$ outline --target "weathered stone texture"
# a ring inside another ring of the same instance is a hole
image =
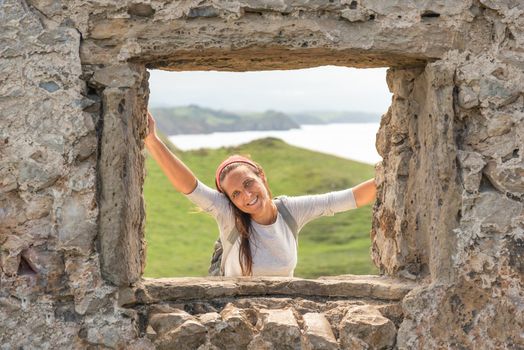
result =
[[[376,146],[385,158],[377,172],[379,186],[379,200],[375,209],[373,233],[374,237],[373,258],[384,271],[417,278],[427,276],[435,285],[409,295],[404,306],[407,314],[399,332],[399,348],[477,347],[498,348],[509,346],[522,346],[522,318],[517,317],[524,306],[522,290],[523,272],[520,264],[524,216],[523,192],[524,166],[521,150],[524,146],[522,126],[524,106],[522,70],[489,54],[472,57],[471,53],[453,53],[442,60],[429,65],[421,72],[414,70],[391,70],[387,79],[394,94],[392,106],[383,119]],[[501,324],[512,318],[515,325],[496,333],[489,324]],[[477,333],[489,332],[489,340]]]
[[[81,49],[82,61],[86,63],[114,63],[130,60],[144,62],[150,66],[174,69],[206,69],[243,70],[283,68],[283,64],[290,68],[307,67],[324,64],[348,65],[362,67],[410,65],[422,65],[424,61],[440,58],[448,49],[467,46],[473,35],[478,41],[477,51],[488,43],[489,32],[481,27],[470,30],[478,8],[468,2],[444,1],[417,3],[406,1],[387,3],[376,1],[284,1],[280,2],[255,0],[226,2],[209,1],[193,2],[172,2],[156,1],[128,4],[117,1],[106,1],[102,4],[89,2],[72,2],[66,11],[58,11],[48,6],[48,0],[31,0],[32,4],[57,22],[69,21],[81,32],[84,39]],[[431,46],[424,38],[431,37]]]
[[[386,311],[394,305],[399,306],[399,301],[356,298],[347,298],[333,301],[325,297],[316,297],[309,299],[295,296],[291,297],[263,297],[252,295],[241,298],[228,296],[226,287],[212,298],[194,300],[191,289],[186,289],[177,300],[150,303],[145,300],[136,300],[127,306],[134,309],[148,321],[140,328],[158,348],[186,348],[186,341],[195,348],[206,349],[379,349],[391,349],[395,342],[396,328],[392,320],[388,319]],[[227,287],[227,281],[217,281],[215,286]],[[166,285],[166,293],[177,288]],[[213,288],[201,282],[203,288]]]
[[[357,276],[347,275],[332,277],[322,277],[316,280],[308,280],[297,278],[268,277],[264,278],[256,277],[247,279],[237,279],[218,277],[199,278],[195,277],[185,278],[173,278],[147,279],[131,287],[121,288],[119,292],[119,304],[123,306],[137,303],[152,304],[164,301],[168,301],[206,299],[220,297],[240,297],[248,295],[255,296],[278,295],[286,295],[349,298],[362,298],[367,297],[376,299],[397,301],[401,299],[418,284],[408,280],[382,276],[364,275]]]
[[[454,245],[451,230],[456,227],[460,193],[456,181],[457,175],[456,163],[457,149],[453,124],[453,86],[454,66],[438,62],[429,65],[424,69],[392,70],[388,71],[388,84],[394,95],[392,105],[383,117],[377,139],[377,149],[384,158],[377,170],[378,197],[372,230],[373,244],[373,259],[380,268],[389,274],[398,273],[405,276],[423,276],[429,273],[435,278],[448,278],[450,271],[450,259]]]
[[[379,311],[374,308],[367,306],[355,306],[349,308],[341,322],[339,331],[342,346],[346,348],[351,348],[351,345],[355,338],[359,339],[372,349],[387,349],[392,348],[395,343],[396,337],[396,329],[392,321],[383,316]]]
[[[102,96],[103,118],[100,122],[100,153],[98,162],[100,215],[99,230],[99,243],[103,276],[116,285],[130,284],[139,280],[145,265],[145,257],[144,226],[145,212],[142,189],[145,174],[144,169],[143,140],[146,130],[146,122],[142,112],[146,110],[148,90],[147,85],[148,74],[143,66],[125,65],[106,66],[101,69],[89,66],[89,85],[100,90]],[[125,260],[127,264],[120,264]]]
[[[0,342],[3,348],[83,348],[88,344],[120,347],[136,338],[131,318],[115,317],[114,299],[116,288],[108,286],[102,278],[95,243],[98,232],[99,208],[97,200],[97,120],[88,110],[94,103],[84,81],[79,51],[81,37],[77,29],[52,23],[33,12],[23,1],[3,1],[0,5],[0,126],[0,318]]]
[[[436,286],[412,292],[405,302],[407,317],[401,327],[399,337],[404,347],[421,346],[420,333],[429,330],[431,335],[422,338],[426,346],[437,347],[447,344],[453,346],[496,348],[518,348],[524,346],[521,330],[524,325],[522,311],[524,307],[523,300],[522,238],[524,233],[524,210],[522,186],[524,177],[524,163],[521,152],[524,145],[523,121],[524,99],[522,95],[524,76],[521,70],[488,55],[462,60],[458,65],[455,80],[459,91],[466,91],[476,103],[462,104],[458,98],[455,115],[456,123],[455,129],[457,146],[460,150],[458,161],[461,166],[457,182],[462,186],[461,205],[457,214],[460,224],[452,231],[456,241],[452,258],[454,284]],[[447,339],[442,333],[449,322],[455,326],[447,329]],[[508,174],[501,177],[495,174]]]
[[[328,350],[337,349],[338,345],[330,324],[326,317],[320,313],[307,313],[303,315],[304,329],[302,337],[302,346],[305,350],[320,349],[324,349]]]
[[[183,347],[207,349],[234,348],[262,349],[343,347],[356,349],[397,347],[403,349],[464,348],[523,348],[524,310],[523,282],[524,272],[524,3],[510,0],[436,1],[429,2],[356,0],[314,1],[115,1],[1,0],[0,6],[0,342],[3,348],[111,348],[142,349]],[[329,64],[358,67],[390,66],[387,81],[394,98],[383,117],[376,145],[385,160],[377,166],[378,199],[374,210],[372,257],[384,274],[413,278],[412,284],[392,278],[342,276],[317,281],[272,279],[141,281],[144,264],[143,150],[148,92],[146,66],[171,70],[228,70],[291,69]]]

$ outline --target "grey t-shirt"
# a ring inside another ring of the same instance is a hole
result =
[[[279,212],[275,223],[268,225],[262,225],[252,221],[252,234],[250,241],[253,263],[252,271],[254,276],[279,276],[292,277],[297,261],[297,243],[291,231]],[[298,225],[298,232],[311,220],[324,216],[331,216],[338,212],[356,208],[356,204],[352,189],[347,189],[318,195],[290,196],[279,196]],[[194,191],[185,196],[203,210],[212,215],[218,223],[221,241],[225,241],[233,229],[235,222],[232,205],[224,194],[212,189],[199,181]],[[233,245],[225,261],[225,276],[242,276],[239,257],[240,238]]]

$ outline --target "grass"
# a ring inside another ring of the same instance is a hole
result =
[[[147,177],[145,181],[147,260],[145,277],[206,276],[214,242],[218,236],[218,227],[212,217],[199,211],[192,203],[174,189],[153,159],[148,156],[146,160]],[[351,187],[374,176],[374,168],[369,165],[295,147],[273,138],[265,138],[237,147],[222,148],[215,150],[205,149],[184,152],[171,148],[193,171],[199,179],[210,186],[214,183],[214,172],[216,167],[224,158],[234,153],[251,155],[265,170],[273,195],[296,195],[320,193]],[[308,224],[299,235],[298,263],[295,272],[296,277],[313,278],[325,275],[354,274],[375,274],[379,271],[374,267],[369,256],[370,242],[369,233],[371,225],[371,205],[330,217],[320,218]]]

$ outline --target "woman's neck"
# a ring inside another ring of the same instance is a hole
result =
[[[251,219],[257,223],[263,225],[269,225],[275,223],[278,215],[278,210],[276,206],[273,202],[274,201],[270,201],[270,204],[266,207],[264,209],[260,214],[256,215],[251,215]]]

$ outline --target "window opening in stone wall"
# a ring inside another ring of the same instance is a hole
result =
[[[219,163],[232,153],[247,154],[264,167],[273,196],[284,195],[290,196],[323,193],[348,188],[374,176],[374,165],[381,160],[375,149],[375,138],[381,115],[386,111],[392,99],[385,82],[386,69],[358,69],[342,67],[325,66],[315,68],[285,71],[239,72],[222,72],[204,71],[184,72],[150,71],[150,86],[149,109],[154,117],[159,134],[168,147],[192,170],[200,181],[213,188],[215,170]],[[144,277],[207,276],[214,243],[219,233],[216,222],[211,216],[201,212],[184,196],[176,191],[149,153],[146,160],[146,176],[145,183],[147,259]],[[294,277],[311,278],[329,275],[379,273],[370,259],[372,204],[361,208],[314,220],[305,226],[299,235],[298,262],[294,273]]]

